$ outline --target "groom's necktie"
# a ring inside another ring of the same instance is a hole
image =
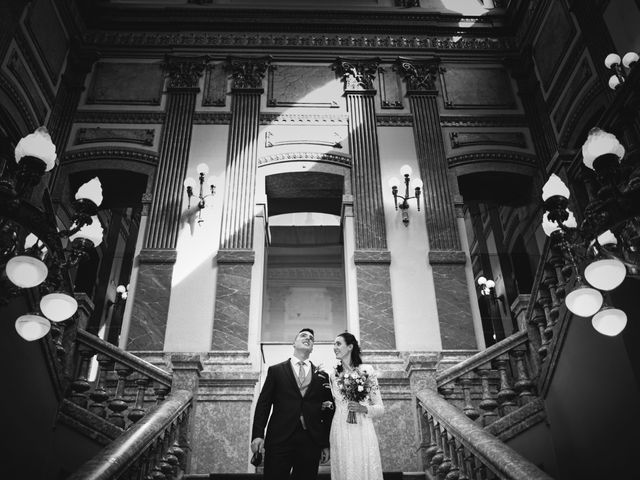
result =
[[[306,374],[305,376],[304,362],[300,361],[297,362],[297,363],[299,367],[298,374],[298,383],[301,387],[305,380]]]

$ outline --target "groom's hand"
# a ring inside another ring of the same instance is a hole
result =
[[[327,448],[323,448],[321,454],[321,463],[323,464],[327,463],[330,459],[330,450],[327,446]]]
[[[251,447],[252,453],[259,451],[264,454],[264,439],[259,437],[254,439],[251,443]]]

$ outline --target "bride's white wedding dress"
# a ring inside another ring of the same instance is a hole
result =
[[[376,388],[371,392],[370,401],[366,403],[368,413],[356,413],[357,424],[347,424],[348,403],[341,394],[337,386],[335,371],[330,374],[330,382],[336,408],[330,431],[330,446],[331,480],[382,480],[383,476],[378,441],[372,419],[383,415],[384,407],[373,368],[368,365],[362,365],[358,368],[370,374]]]

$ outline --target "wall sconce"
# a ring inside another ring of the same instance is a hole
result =
[[[640,278],[640,185],[637,178],[619,167],[626,151],[615,136],[595,127],[590,132],[582,150],[584,165],[595,172],[599,187],[595,196],[586,207],[582,224],[578,226],[573,215],[568,209],[569,190],[559,177],[552,174],[543,188],[542,198],[545,211],[542,223],[543,230],[564,253],[565,266],[571,269],[576,274],[576,287],[565,298],[566,307],[576,315],[584,317],[593,316],[592,323],[597,332],[607,335],[616,335],[624,329],[627,320],[624,311],[603,305],[603,297],[600,291],[610,291],[619,286],[627,276]],[[583,280],[578,263],[585,264]]]
[[[408,226],[409,222],[408,210],[409,208],[408,200],[416,198],[417,210],[420,211],[420,202],[421,188],[424,186],[422,180],[418,178],[411,180],[412,168],[408,165],[401,166],[400,173],[404,178],[405,192],[404,196],[398,194],[398,187],[401,182],[397,177],[390,178],[388,184],[391,188],[394,199],[395,210],[401,209],[402,215],[402,221],[405,226]],[[410,196],[409,190],[410,188],[414,189],[414,196]],[[402,203],[398,206],[398,198],[402,199]]]
[[[205,177],[209,171],[209,167],[204,163],[200,163],[197,167],[198,181],[190,177],[186,178],[183,184],[185,186],[188,199],[188,209],[190,209],[190,204],[192,196],[194,196],[194,190],[199,184],[198,203],[198,224],[200,224],[204,221],[201,216],[201,211],[206,205],[205,200],[207,197],[215,195],[215,187],[216,179],[214,176],[210,176],[207,181],[207,184],[211,192],[205,195],[203,191],[203,186],[205,182]]]
[[[495,291],[493,290],[495,287],[495,283],[492,279],[487,279],[482,276],[478,278],[477,282],[481,289],[480,291],[481,295],[486,296],[494,294],[495,296]]]
[[[608,83],[609,87],[613,90],[617,89],[620,85],[626,81],[627,74],[620,64],[622,64],[629,71],[638,61],[640,57],[636,52],[629,52],[621,59],[619,55],[614,53],[609,54],[605,59],[605,64],[606,68],[611,70],[615,73],[610,78]]]
[[[4,266],[7,277],[13,286],[2,290],[0,300],[7,304],[10,296],[18,294],[21,289],[39,287],[43,295],[40,300],[40,312],[34,312],[23,315],[16,320],[15,329],[27,341],[37,340],[47,334],[51,326],[49,322],[61,322],[72,317],[78,309],[69,279],[68,269],[86,257],[91,249],[96,247],[102,242],[102,228],[97,216],[98,208],[102,202],[102,189],[99,179],[95,178],[81,186],[75,196],[71,228],[59,231],[50,198],[46,189],[43,198],[44,210],[38,208],[26,199],[30,189],[39,183],[44,173],[54,168],[56,163],[56,149],[46,129],[41,126],[33,133],[21,139],[15,149],[15,167],[8,165],[0,179],[0,265]],[[68,244],[65,249],[61,242],[66,239]]]

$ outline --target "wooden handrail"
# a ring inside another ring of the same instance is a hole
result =
[[[77,341],[81,344],[91,347],[97,353],[105,355],[113,359],[118,363],[130,367],[135,371],[143,374],[160,384],[170,387],[172,383],[172,375],[128,352],[122,350],[98,337],[83,330],[78,330],[77,335]]]
[[[184,390],[178,390],[171,393],[164,402],[153,408],[146,416],[107,446],[96,456],[81,466],[79,470],[70,476],[67,480],[111,480],[119,478],[160,435],[184,412],[191,406],[193,396],[192,392]]]
[[[420,407],[438,423],[438,428],[442,428],[489,470],[502,480],[552,480],[549,476],[510,447],[487,432],[471,420],[455,407],[445,400],[435,391],[427,389],[417,393],[417,397]]]
[[[437,385],[442,386],[463,375],[472,371],[481,366],[521,345],[528,343],[528,331],[520,331],[491,346],[485,350],[477,353],[463,361],[441,372],[437,377]]]

